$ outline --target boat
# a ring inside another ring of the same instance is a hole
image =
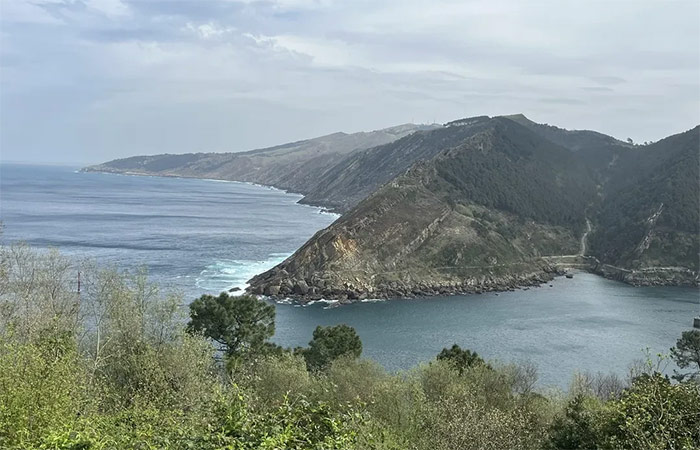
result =
[[[567,277],[565,278],[571,279],[573,278],[573,274],[569,273],[568,273],[564,275]]]

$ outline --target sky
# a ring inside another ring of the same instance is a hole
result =
[[[519,1],[373,0],[0,0],[0,159],[6,161],[92,163],[139,154],[249,150],[341,131],[367,131],[404,123],[442,123],[468,116],[522,113],[537,122],[578,129],[592,129],[641,143],[687,130],[700,123],[700,3],[696,0]]]

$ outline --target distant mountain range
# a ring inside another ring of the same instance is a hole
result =
[[[319,232],[282,264],[251,279],[251,292],[276,296],[351,299],[511,289],[524,285],[541,283],[570,268],[581,268],[635,284],[697,284],[700,254],[700,126],[649,145],[633,145],[594,131],[568,130],[536,123],[521,115],[465,118],[439,126],[404,125],[368,133],[341,133],[246,153],[141,156],[113,161],[83,170],[93,171],[238,180],[274,186],[306,194],[300,202],[321,206],[344,213],[334,224]]]
[[[438,125],[425,125],[406,124],[370,132],[362,132],[350,134],[340,132],[315,138],[252,151],[232,153],[210,153],[164,154],[149,156],[136,156],[112,161],[83,169],[87,171],[215,179],[249,182],[272,186],[293,192],[305,194],[313,191],[324,175],[328,171],[350,154],[358,150],[374,147],[392,142],[417,131],[435,128]]]

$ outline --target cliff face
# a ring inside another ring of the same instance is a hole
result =
[[[269,295],[336,298],[383,297],[509,289],[522,284],[539,283],[550,278],[555,269],[543,256],[578,253],[586,206],[595,197],[595,185],[589,170],[569,151],[540,137],[512,121],[496,118],[480,123],[477,130],[470,125],[448,126],[442,137],[445,142],[460,142],[443,148],[428,159],[422,159],[361,202],[328,228],[319,232],[291,257],[275,268],[250,280],[251,292]]]

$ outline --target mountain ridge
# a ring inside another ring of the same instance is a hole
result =
[[[507,116],[462,118],[439,126],[402,125],[366,133],[338,133],[239,154],[202,154],[193,162],[190,155],[163,155],[155,157],[158,171],[150,171],[146,156],[106,163],[86,170],[127,171],[135,166],[144,174],[231,179],[269,185],[305,194],[300,201],[344,213],[335,223],[319,232],[287,260],[275,268],[250,280],[251,292],[276,296],[348,299],[512,289],[518,286],[540,283],[565,270],[577,267],[634,284],[698,284],[698,230],[680,226],[698,215],[697,170],[700,126],[649,145],[633,145],[591,130],[570,130],[536,123],[521,114]],[[364,148],[379,139],[382,143]],[[265,157],[269,166],[258,162]],[[295,162],[294,154],[304,155]]]
[[[406,171],[364,199],[330,226],[313,237],[293,255],[275,268],[250,280],[251,292],[268,295],[336,298],[341,300],[374,297],[408,296],[509,289],[525,284],[538,284],[551,278],[558,270],[541,256],[576,253],[579,246],[579,229],[585,225],[585,205],[595,197],[595,183],[583,164],[568,150],[542,138],[517,123],[501,118],[493,118],[455,146],[440,149],[431,159],[417,161]],[[581,202],[560,202],[560,213],[545,218],[546,205],[529,203],[527,198],[563,198],[570,189],[584,192]],[[468,184],[457,184],[452,179],[468,180],[468,174],[474,177]],[[529,140],[528,145],[512,145],[513,139],[521,142]],[[461,136],[460,131],[453,128],[450,132]]]
[[[205,178],[247,182],[272,186],[281,189],[303,194],[312,190],[319,173],[323,173],[345,157],[355,151],[391,142],[417,130],[430,129],[431,125],[402,124],[396,126],[367,132],[349,133],[337,132],[326,135],[265,148],[233,153],[219,153],[205,152],[181,154],[163,154],[123,158],[83,168],[84,171],[198,178]]]

